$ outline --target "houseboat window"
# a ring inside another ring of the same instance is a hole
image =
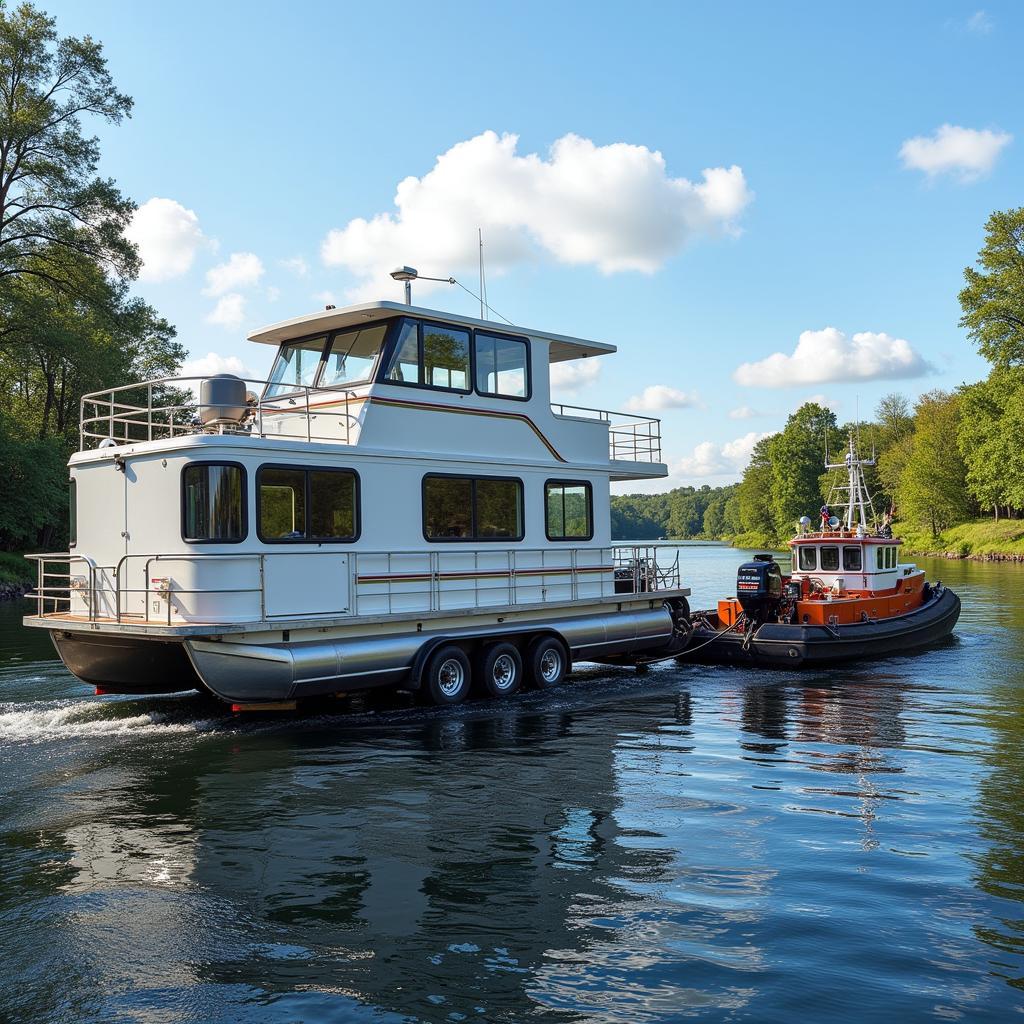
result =
[[[318,385],[322,387],[330,387],[368,379],[381,348],[387,331],[386,323],[370,327],[337,333],[333,336]]]
[[[400,330],[394,352],[385,376],[390,381],[465,392],[470,391],[470,335],[468,330],[447,326],[405,320]]]
[[[877,567],[881,570],[891,569],[897,567],[897,547],[890,545],[877,547]]]
[[[431,475],[423,479],[423,529],[426,539],[435,541],[450,540],[521,540],[523,536],[522,485],[518,479],[454,477]]]
[[[800,571],[815,571],[817,568],[817,548],[808,546],[800,546],[798,549],[798,563]]]
[[[77,542],[77,480],[71,477],[69,488],[69,546],[74,547]]]
[[[527,341],[476,331],[474,338],[474,349],[476,364],[476,388],[479,393],[514,398],[527,398],[529,394],[528,366],[529,350]]]
[[[355,474],[347,470],[322,469],[308,470],[285,467],[264,466],[257,473],[257,510],[260,539],[267,543],[288,542],[352,541],[357,537],[357,483]]]
[[[820,567],[822,572],[830,572],[839,571],[840,565],[839,548],[836,546],[823,546],[820,550]]]
[[[843,548],[843,567],[845,571],[861,572],[862,568],[862,555],[860,546],[847,546]]]
[[[324,335],[311,339],[284,345],[279,352],[271,371],[265,396],[270,397],[292,393],[301,387],[313,385],[320,362],[325,340]]]
[[[240,465],[205,462],[188,464],[184,469],[182,476],[182,535],[184,540],[191,543],[214,542],[229,543],[243,541],[246,535],[245,471]]]
[[[579,539],[589,540],[593,535],[592,495],[590,484],[582,481],[547,481],[545,485],[546,527],[547,538],[553,541]]]

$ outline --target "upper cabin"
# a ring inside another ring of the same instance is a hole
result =
[[[370,453],[464,454],[513,463],[551,463],[608,473],[613,481],[667,476],[661,457],[660,422],[653,418],[550,403],[550,368],[553,364],[602,356],[617,351],[613,345],[497,323],[389,301],[376,301],[289,319],[251,333],[249,341],[278,347],[269,377],[249,397],[247,418],[240,426],[251,436],[351,445]],[[138,443],[167,436],[165,411],[154,406],[153,391],[146,407],[128,406],[117,389],[86,397],[82,428],[82,449],[110,443]],[[213,427],[230,434],[240,425],[212,419]],[[172,433],[190,432],[181,412]],[[211,418],[200,411],[205,431],[211,430]]]

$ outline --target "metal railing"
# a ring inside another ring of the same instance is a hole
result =
[[[201,405],[196,394],[198,383],[211,377],[207,375],[167,377],[102,390],[84,395],[80,403],[80,450],[95,447],[108,439],[120,444],[148,441],[204,432],[227,433],[261,437],[285,436],[347,444],[352,443],[364,397],[349,389],[290,385],[288,394],[270,397],[259,394],[271,381],[241,377],[248,390],[245,415],[236,423],[203,423],[203,413],[221,408],[220,404]]]
[[[607,424],[609,439],[609,456],[612,461],[626,461],[656,463],[661,463],[661,442],[660,419],[585,407],[553,403],[550,408],[556,417],[592,420]]]
[[[473,549],[466,551],[349,552],[345,554],[348,592],[347,614],[415,615],[423,612],[476,610],[501,605],[585,602],[598,597],[679,589],[681,585],[678,550],[671,562],[660,563],[656,546],[632,546],[603,548]],[[100,566],[87,556],[75,553],[46,553],[26,556],[37,563],[37,586],[27,596],[37,602],[37,615],[55,620],[171,625],[243,621],[233,618],[191,617],[182,600],[194,596],[253,595],[252,616],[244,621],[264,622],[283,617],[316,619],[340,615],[337,609],[320,612],[268,614],[267,561],[276,557],[321,554],[315,551],[286,553],[270,552],[132,553],[122,556],[115,566]],[[154,564],[218,562],[250,562],[257,574],[253,586],[186,587],[170,576],[151,577]],[[142,587],[129,586],[131,565],[142,561]],[[86,572],[77,575],[71,567],[83,562]],[[132,595],[136,598],[135,610],[130,609]]]

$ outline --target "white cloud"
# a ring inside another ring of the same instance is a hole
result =
[[[552,363],[550,367],[550,380],[552,393],[558,392],[560,396],[572,395],[594,383],[600,375],[602,365],[595,359],[583,359],[571,361]]]
[[[517,153],[518,136],[488,131],[451,147],[422,178],[410,176],[398,183],[394,211],[351,220],[345,227],[331,230],[322,242],[321,255],[326,265],[344,267],[363,280],[355,294],[380,293],[393,266],[408,263],[433,276],[476,272],[478,227],[483,229],[488,269],[497,274],[517,264],[549,257],[566,264],[597,266],[604,274],[630,270],[652,273],[694,235],[735,230],[735,220],[752,198],[740,166],[705,169],[699,182],[669,176],[662,153],[624,142],[601,146],[571,133],[555,141],[547,156]]]
[[[756,443],[773,432],[751,432],[720,445],[711,441],[704,441],[695,446],[691,455],[679,459],[670,468],[670,476],[679,478],[685,483],[709,477],[738,477],[746,466]]]
[[[979,9],[967,19],[966,24],[967,30],[972,33],[982,35],[990,33],[994,27],[994,23],[985,10]]]
[[[1003,148],[1011,142],[1013,136],[1009,133],[970,129],[944,123],[932,136],[917,136],[906,140],[899,151],[905,168],[923,171],[930,178],[945,173],[952,174],[963,183],[972,182],[989,173]]]
[[[838,411],[841,405],[838,400],[828,398],[825,394],[817,393],[802,399],[794,404],[791,411],[794,412],[805,404],[812,403],[819,405],[834,412]]]
[[[294,258],[284,259],[279,261],[280,266],[299,277],[303,277],[307,275],[308,271],[308,265],[304,258],[300,257],[292,257]]]
[[[730,419],[737,420],[743,420],[757,417],[762,414],[748,406],[744,405],[729,411],[728,415]]]
[[[264,272],[262,261],[252,252],[238,252],[230,255],[227,261],[208,270],[205,276],[207,284],[203,294],[211,296],[221,296],[228,292],[250,287],[258,283]]]
[[[930,367],[906,340],[892,337],[884,333],[864,332],[854,334],[851,339],[834,327],[827,327],[822,330],[802,332],[792,355],[777,352],[760,361],[741,364],[733,374],[734,380],[743,386],[774,388],[838,381],[853,381],[913,378],[929,373]]]
[[[646,387],[640,395],[633,396],[626,401],[625,408],[629,411],[641,413],[660,411],[670,409],[691,407],[699,403],[699,398],[697,392],[686,392],[661,384]]]
[[[229,293],[220,297],[214,308],[205,318],[208,323],[230,329],[238,328],[245,320],[245,297],[238,293]]]
[[[245,365],[238,356],[222,356],[212,351],[203,356],[190,359],[182,363],[181,376],[190,377],[202,377],[222,373],[228,373],[245,378],[255,377],[253,371]]]
[[[155,197],[138,206],[124,235],[138,246],[142,265],[139,277],[141,281],[160,282],[184,275],[191,268],[198,250],[209,243],[200,228],[196,213],[171,199]]]

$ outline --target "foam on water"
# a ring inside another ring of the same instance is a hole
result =
[[[184,721],[176,720],[169,714],[152,711],[131,715],[112,717],[109,712],[117,709],[117,705],[103,705],[89,701],[77,701],[69,704],[25,707],[21,705],[19,710],[5,710],[0,713],[0,741],[33,743],[55,739],[147,736],[206,732],[216,728],[219,723],[212,719]]]

